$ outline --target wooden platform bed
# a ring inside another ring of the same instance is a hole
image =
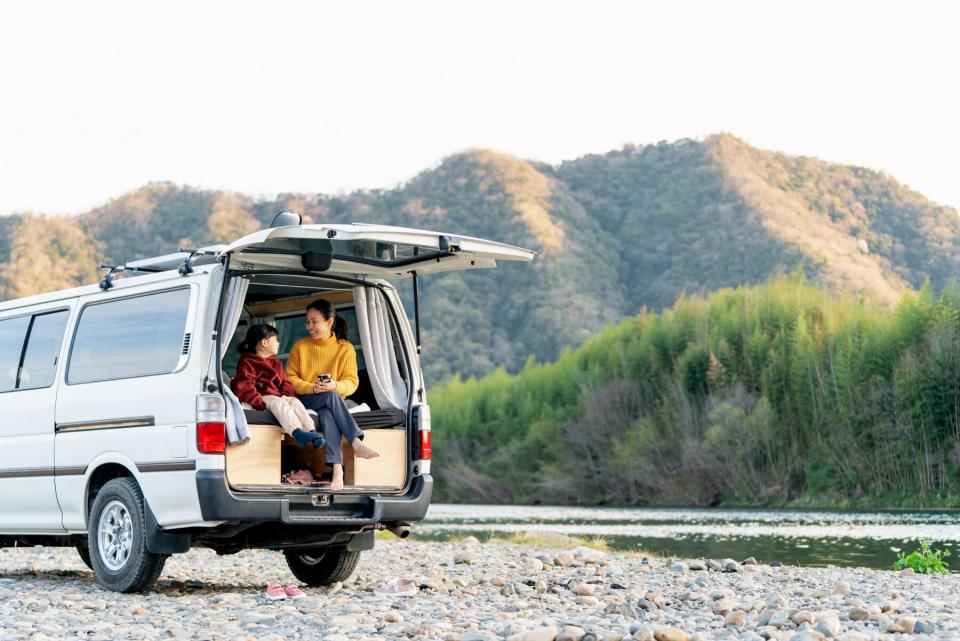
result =
[[[293,439],[285,436],[271,413],[257,410],[245,410],[251,441],[242,445],[228,445],[226,453],[227,478],[232,487],[239,489],[298,491],[315,491],[324,489],[322,483],[306,486],[281,484],[281,475],[294,470],[309,469],[316,478],[330,471],[323,461],[323,449],[317,450],[310,446],[300,449]],[[354,413],[354,418],[364,433],[364,442],[380,453],[379,458],[367,460],[354,458],[350,445],[343,441],[345,492],[355,488],[390,490],[398,490],[404,486],[407,464],[407,434],[404,410],[377,410]]]

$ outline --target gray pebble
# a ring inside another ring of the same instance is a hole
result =
[[[915,634],[933,634],[936,632],[936,628],[929,623],[923,620],[917,620],[915,623],[914,630],[913,630]]]
[[[722,562],[723,572],[741,572],[741,565],[733,559],[726,559]]]

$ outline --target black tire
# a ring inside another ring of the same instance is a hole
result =
[[[89,554],[97,581],[103,588],[122,593],[142,592],[152,586],[162,571],[167,555],[155,554],[147,551],[144,500],[138,484],[130,477],[112,479],[104,485],[95,497],[88,520],[88,532]],[[104,530],[104,541],[111,546],[101,553],[101,524]]]
[[[88,543],[84,542],[77,545],[76,549],[82,561],[88,568],[92,570],[94,569],[92,564],[89,550]]]
[[[288,550],[284,552],[288,566],[295,577],[305,584],[312,586],[324,586],[346,580],[355,570],[360,558],[361,551],[349,551],[341,547],[333,547],[307,550]]]

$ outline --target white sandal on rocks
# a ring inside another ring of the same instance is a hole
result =
[[[412,596],[416,594],[418,590],[413,581],[404,579],[392,579],[378,586],[374,590],[374,594],[378,596],[400,597],[407,596]]]

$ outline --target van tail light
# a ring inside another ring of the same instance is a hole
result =
[[[221,422],[197,422],[197,448],[200,453],[209,454],[221,454],[225,453],[226,436],[225,423]]]
[[[432,431],[424,431],[422,430],[419,432],[420,436],[420,459],[425,461],[427,460],[431,460],[432,450]]]
[[[414,425],[419,435],[419,459],[422,461],[430,461],[432,452],[431,410],[428,404],[422,404],[414,408]],[[425,464],[424,467],[429,467]]]
[[[196,428],[197,448],[200,453],[207,454],[221,454],[225,452],[226,439],[225,416],[225,404],[223,398],[217,394],[198,394],[196,401]]]

